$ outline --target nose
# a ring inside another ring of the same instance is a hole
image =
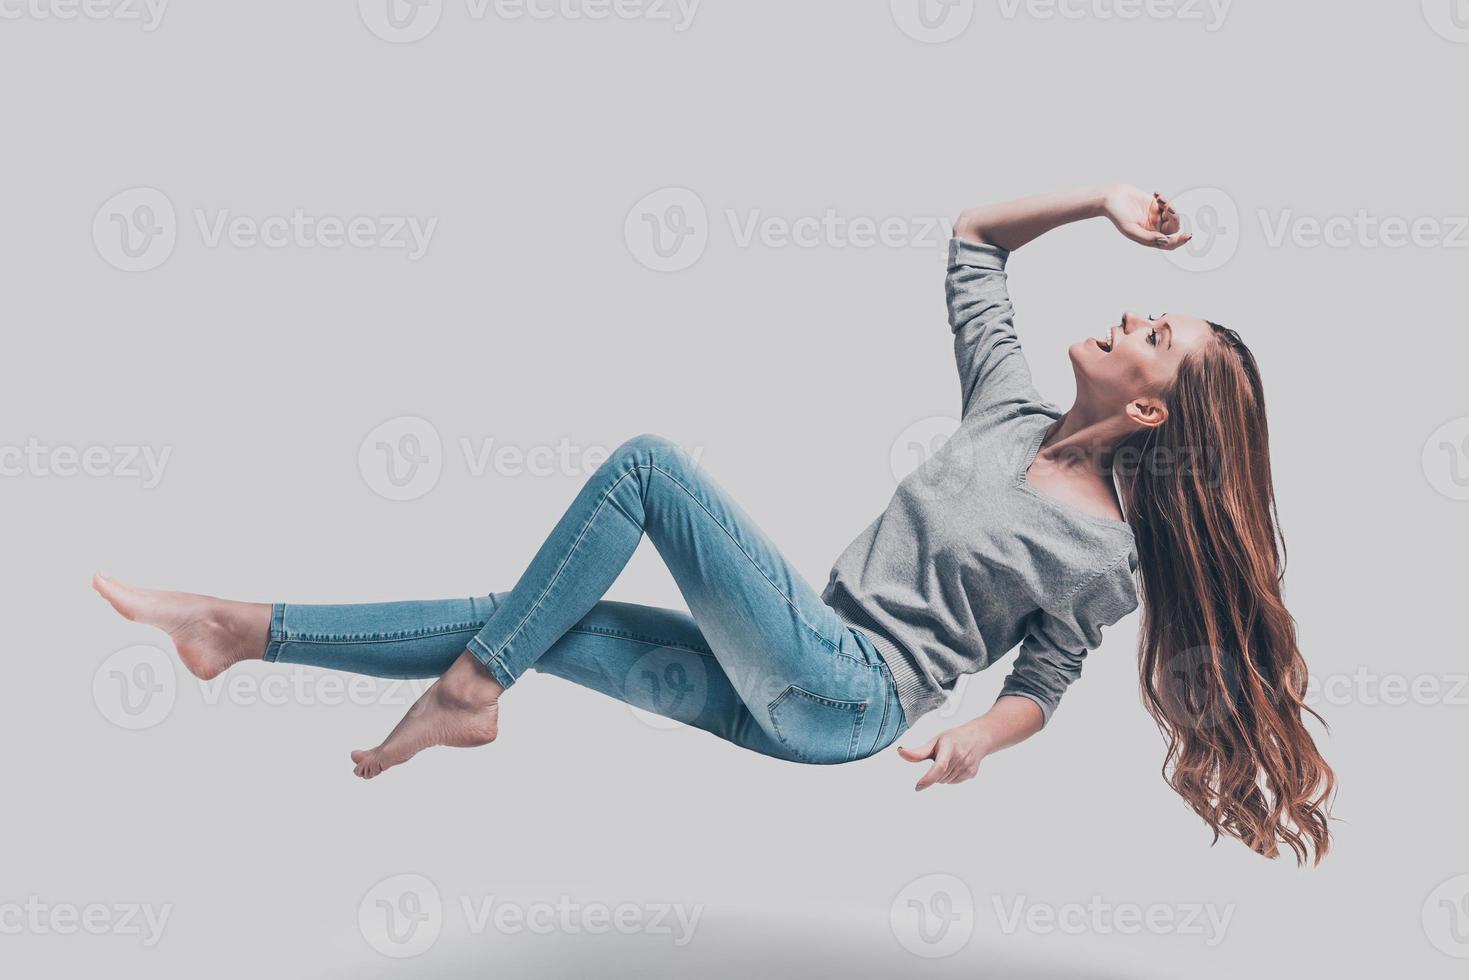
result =
[[[1124,311],[1121,324],[1124,334],[1130,333],[1144,323],[1146,319],[1139,314],[1129,311]]]

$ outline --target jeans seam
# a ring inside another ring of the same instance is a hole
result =
[[[854,762],[863,721],[865,720],[868,705],[867,701],[836,700],[819,695],[792,683],[766,706],[766,714],[770,719],[776,739],[790,751],[796,754],[797,761],[808,762],[803,753],[789,742],[783,734],[774,708],[794,692],[815,702],[824,704],[842,710],[849,710],[855,713],[844,762]]]
[[[485,662],[485,657],[475,657],[494,675],[497,682],[507,689],[519,679],[506,666],[504,661],[475,636],[470,639],[467,644],[472,656],[475,655],[475,650],[482,650],[490,662]]]
[[[491,651],[486,643],[480,641],[479,646],[503,668],[503,662],[499,656],[519,635],[559,579],[598,515],[611,496],[624,480],[638,468],[635,464],[631,469],[623,473],[608,487],[580,530],[575,541],[571,545],[562,561],[529,610],[523,615],[510,635],[499,644],[498,651]],[[618,511],[627,516],[619,507]],[[640,527],[640,531],[646,531]]]
[[[848,655],[842,654],[838,647],[821,634],[802,614],[800,610],[792,600],[766,573],[737,539],[712,511],[702,503],[694,493],[670,472],[654,464],[647,464],[648,468],[663,473],[672,483],[680,488],[710,519],[723,532],[746,559],[750,565],[782,599],[795,615],[796,619],[832,653],[849,659],[856,660]]]
[[[411,639],[418,639],[462,633],[473,633],[481,629],[483,624],[468,624],[464,626],[437,628],[393,634],[349,634],[299,633],[282,632],[281,642],[328,645],[338,643],[388,643]]]
[[[674,641],[662,640],[624,631],[593,627],[574,626],[566,632],[620,638],[663,648],[680,650],[711,658],[716,658],[711,650],[704,650]]]

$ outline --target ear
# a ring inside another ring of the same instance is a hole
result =
[[[1134,423],[1146,428],[1156,428],[1166,422],[1168,415],[1168,411],[1165,405],[1159,400],[1147,397],[1141,397],[1128,403],[1125,409],[1127,415]]]

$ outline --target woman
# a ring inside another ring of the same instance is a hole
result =
[[[512,591],[477,599],[339,606],[265,605],[132,588],[99,575],[93,585],[125,616],[167,630],[189,670],[207,680],[243,659],[298,663],[385,677],[439,677],[378,747],[351,753],[357,775],[370,779],[432,745],[479,746],[496,739],[501,696],[531,667],[672,717],[760,753],[807,763],[844,763],[876,754],[944,699],[960,675],[985,668],[1019,644],[1012,671],[989,712],[900,755],[929,765],[916,788],[971,779],[985,756],[1029,738],[1045,725],[1105,628],[1138,607],[1135,572],[1144,594],[1140,670],[1145,702],[1168,738],[1167,779],[1213,829],[1273,858],[1282,842],[1302,861],[1329,849],[1327,807],[1334,779],[1303,724],[1306,671],[1280,591],[1281,561],[1260,380],[1253,357],[1234,332],[1192,316],[1124,317],[1103,336],[1072,345],[1076,403],[1063,415],[1035,392],[1014,329],[1004,270],[1009,253],[1062,224],[1102,216],[1139,244],[1171,251],[1189,241],[1166,197],[1119,186],[1031,198],[963,213],[950,246],[947,293],[963,397],[962,424],[944,448],[901,483],[886,511],[840,556],[820,597],[689,457],[661,438],[643,436],[624,443],[588,481]],[[663,556],[692,614],[601,600],[646,533]]]

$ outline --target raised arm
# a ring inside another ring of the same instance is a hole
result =
[[[965,210],[954,225],[954,236],[959,239],[1013,251],[1062,225],[1097,217],[1107,217],[1122,234],[1139,244],[1170,250],[1186,245],[1191,236],[1181,231],[1178,215],[1166,198],[1156,192],[1150,195],[1131,185],[1115,184],[1032,196],[998,204],[983,205]]]
[[[1007,284],[1006,265],[1011,252],[1059,225],[1094,217],[1107,217],[1126,236],[1142,244],[1166,250],[1176,249],[1189,241],[1189,235],[1180,231],[1178,215],[1162,195],[1149,195],[1129,185],[1119,185],[1060,192],[965,210],[955,224],[946,282],[947,304],[961,386],[963,416],[1011,411],[1039,399],[1021,350]]]

